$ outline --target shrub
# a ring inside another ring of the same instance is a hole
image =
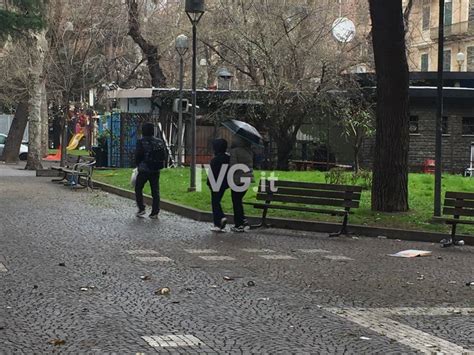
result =
[[[344,168],[333,168],[331,169],[325,173],[325,180],[327,184],[346,184],[348,181],[348,175],[346,172]]]

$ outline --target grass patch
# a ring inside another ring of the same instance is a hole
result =
[[[354,210],[354,214],[350,216],[349,222],[353,224],[418,230],[448,232],[448,226],[430,223],[433,212],[433,196],[434,176],[427,174],[409,174],[409,201],[410,211],[403,213],[383,213],[375,212],[370,209],[371,192],[367,189],[363,190],[360,207]],[[174,202],[210,212],[210,193],[206,183],[206,176],[204,171],[201,176],[202,192],[188,192],[189,180],[189,168],[181,169],[165,169],[161,171],[160,186],[162,198]],[[132,169],[118,169],[114,170],[95,170],[93,179],[128,190],[132,190],[129,184]],[[474,179],[453,175],[443,175],[442,185],[443,197],[445,191],[457,191],[470,192],[474,191]],[[314,171],[296,172],[276,171],[275,176],[283,180],[287,180],[325,183],[325,177],[323,172]],[[282,217],[323,221],[341,221],[341,218],[319,214],[291,211],[270,210],[269,217]],[[223,201],[223,207],[226,212],[232,212],[230,192],[226,192]],[[459,225],[459,233],[474,233],[474,227]],[[259,216],[259,211],[246,205],[246,214],[250,216]],[[252,188],[245,197],[245,201],[255,201],[255,193]],[[150,194],[148,184],[143,192]],[[258,171],[255,177],[259,177],[262,172]],[[253,188],[258,182],[253,183]]]

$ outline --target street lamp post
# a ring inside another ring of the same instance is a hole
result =
[[[462,70],[462,67],[465,60],[465,54],[462,52],[458,52],[456,56],[456,58],[458,65],[459,72],[463,71]]]
[[[189,191],[196,191],[196,73],[197,39],[197,25],[205,11],[204,0],[185,0],[185,11],[192,25],[192,46],[193,50],[192,57],[192,114],[191,143],[191,165],[190,184]]]
[[[442,127],[443,105],[443,80],[444,46],[444,24],[445,0],[439,0],[439,16],[438,39],[438,48],[437,89],[437,104],[436,127],[435,152],[435,175],[434,198],[434,216],[441,216],[441,198],[442,160]]]
[[[180,57],[179,85],[179,104],[178,111],[179,115],[178,124],[178,144],[177,153],[178,167],[182,167],[182,158],[183,144],[182,140],[183,134],[183,114],[182,110],[183,90],[183,82],[184,68],[183,58],[184,54],[188,51],[188,37],[181,33],[176,39],[175,44],[175,48],[178,53]]]

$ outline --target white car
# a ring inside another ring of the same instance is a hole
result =
[[[24,144],[21,144],[20,147],[19,155],[19,159],[25,161],[27,160],[28,148],[28,146]],[[3,153],[3,151],[7,137],[7,135],[3,134],[0,133],[0,157]]]

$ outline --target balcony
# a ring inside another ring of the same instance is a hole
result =
[[[456,40],[463,39],[469,37],[474,37],[474,21],[463,21],[465,22],[452,23],[454,24],[444,26],[444,36],[445,40]],[[430,38],[435,41],[439,40],[438,39],[438,31],[439,27],[434,27],[430,29]]]

